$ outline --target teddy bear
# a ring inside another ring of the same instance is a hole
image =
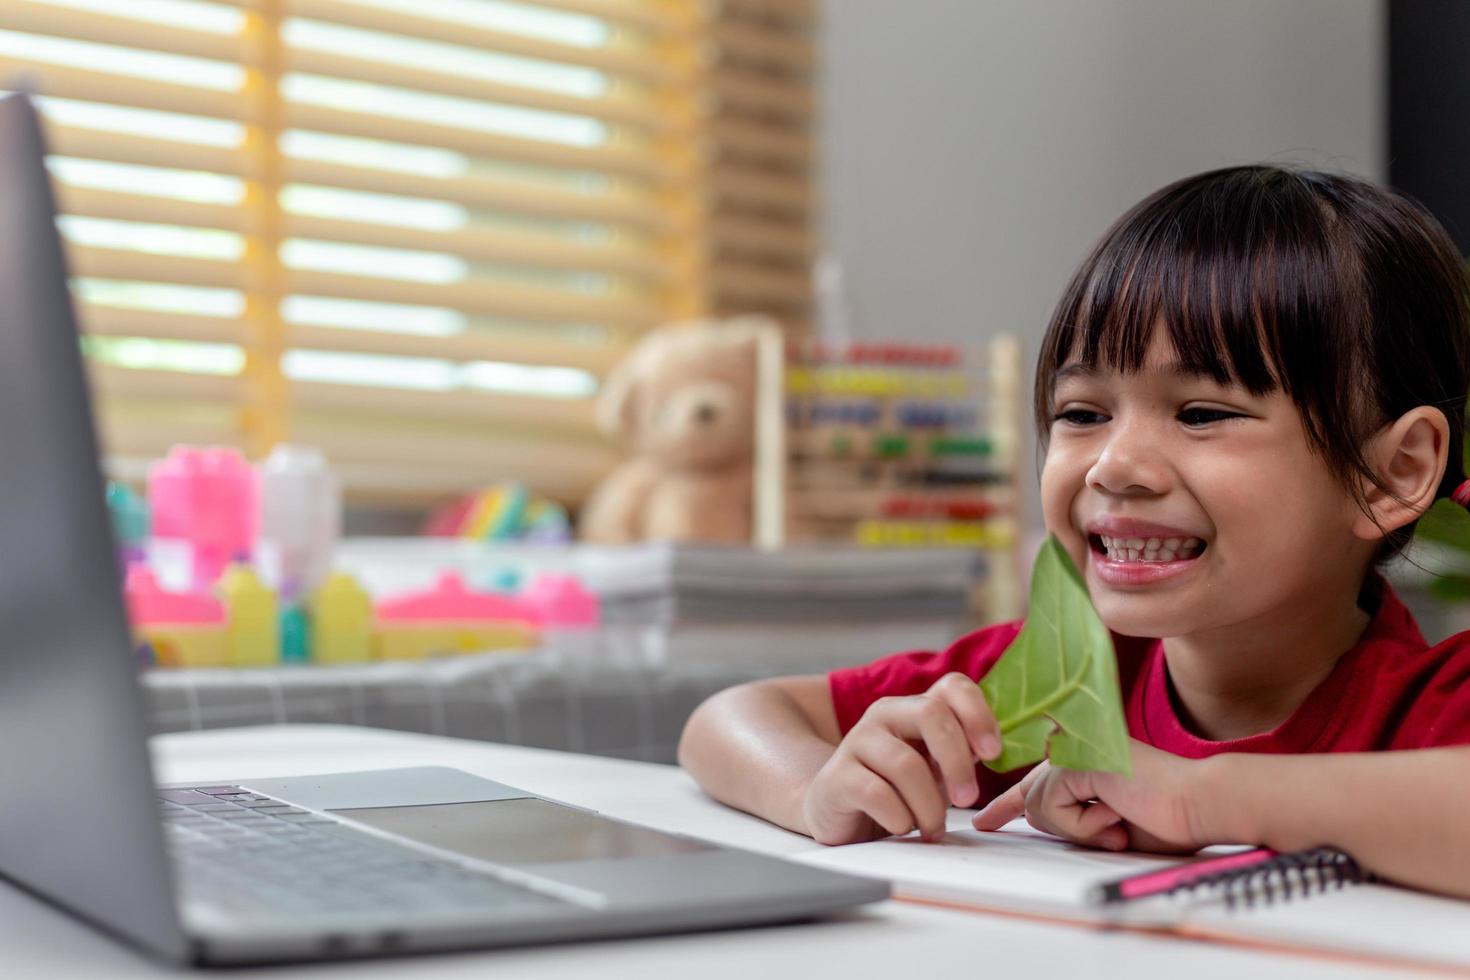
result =
[[[750,316],[718,321],[700,321],[667,326],[648,332],[608,375],[595,408],[598,426],[605,434],[623,441],[633,456],[604,478],[591,494],[581,515],[580,534],[585,541],[603,543],[663,540],[749,545],[752,532],[753,473],[759,336],[777,328],[768,319]]]

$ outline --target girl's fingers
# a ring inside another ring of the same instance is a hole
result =
[[[913,747],[894,734],[866,739],[853,746],[852,750],[857,761],[888,783],[898,794],[915,824],[925,837],[936,838],[942,835],[948,807],[934,779],[927,760]]]
[[[964,807],[973,805],[979,793],[975,771],[975,758],[960,722],[945,701],[930,698],[920,702],[914,716],[912,734],[899,733],[921,739],[930,758],[940,773],[951,804]]]
[[[1127,848],[1128,835],[1121,818],[1111,806],[1096,800],[1091,773],[1052,769],[1044,780],[1032,789],[1027,798],[1027,819],[1035,828],[1083,845],[1118,850]]]
[[[881,777],[866,768],[859,768],[853,778],[851,795],[860,810],[891,835],[901,836],[910,832],[915,825],[912,815],[895,789]]]
[[[993,759],[1002,753],[1001,733],[994,716],[977,683],[963,673],[953,672],[944,676],[930,688],[930,693],[947,703],[961,725],[972,754],[972,761]]]
[[[931,694],[898,699],[880,705],[877,716],[882,734],[910,743],[920,744],[941,775],[941,782],[949,803],[958,806],[972,806],[979,793],[975,773],[975,758],[960,722],[947,701]]]
[[[995,798],[975,815],[972,822],[976,829],[984,831],[995,831],[1025,813],[1024,795],[1019,783]]]
[[[1027,810],[1027,797],[1034,785],[1041,780],[1049,769],[1049,763],[1043,762],[1031,770],[1016,784],[995,798],[974,817],[973,824],[979,830],[998,830],[1007,823],[1025,814]]]

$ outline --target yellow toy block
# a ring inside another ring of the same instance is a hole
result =
[[[156,666],[174,668],[223,667],[229,665],[229,652],[225,630],[217,626],[200,626],[163,625],[142,627],[137,630],[138,637],[152,647]]]
[[[236,667],[260,667],[280,664],[280,627],[275,593],[261,582],[252,569],[244,565],[237,564],[230,567],[220,581],[218,589],[226,610],[229,664]]]
[[[528,648],[537,642],[537,632],[529,626],[509,622],[500,624],[442,622],[422,624],[379,624],[376,637],[378,657],[388,660],[419,659],[431,656],[461,654],[503,649]]]
[[[330,663],[362,662],[373,659],[373,607],[368,595],[351,575],[341,572],[333,572],[315,593],[310,602],[311,659],[315,662]]]

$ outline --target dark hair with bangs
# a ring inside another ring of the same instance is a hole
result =
[[[1051,320],[1039,353],[1034,408],[1042,446],[1048,439],[1057,371],[1069,362],[1133,373],[1142,367],[1156,324],[1163,323],[1183,369],[1263,395],[1281,389],[1299,409],[1310,443],[1344,487],[1362,503],[1361,479],[1383,487],[1364,455],[1363,446],[1379,429],[1419,405],[1442,409],[1449,424],[1448,463],[1436,496],[1449,496],[1465,478],[1462,450],[1467,387],[1470,383],[1470,277],[1448,234],[1420,204],[1393,190],[1354,177],[1270,166],[1244,166],[1211,171],[1170,184],[1137,204],[1113,225],[1074,275]],[[1374,558],[1379,563],[1400,552],[1413,535],[1412,524],[1388,534]]]

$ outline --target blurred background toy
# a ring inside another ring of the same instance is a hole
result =
[[[324,581],[331,564],[333,552],[341,532],[341,493],[339,484],[321,451],[309,447],[284,444],[276,446],[258,468],[260,495],[260,517],[257,562],[263,580],[275,590],[283,603],[294,603]]]
[[[505,482],[467,496],[433,513],[425,527],[425,534],[432,536],[459,537],[488,541],[521,541],[529,543],[564,543],[571,537],[571,525],[565,508],[554,501],[533,495],[523,484]]]
[[[596,406],[600,429],[627,445],[633,456],[607,476],[592,493],[582,513],[581,538],[592,542],[621,543],[644,540],[669,540],[743,544],[751,542],[759,331],[776,328],[764,317],[740,317],[725,321],[702,321],[665,327],[648,333],[611,372]]]

